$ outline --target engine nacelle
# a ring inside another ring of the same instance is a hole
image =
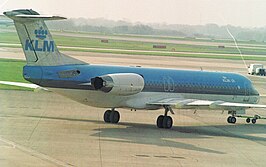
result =
[[[106,93],[112,94],[115,95],[125,95],[123,96],[129,95],[133,95],[138,93],[142,91],[144,87],[144,80],[142,76],[138,74],[132,73],[119,73],[115,74],[110,74],[93,78],[91,80],[91,84],[95,89],[96,90],[100,90]]]

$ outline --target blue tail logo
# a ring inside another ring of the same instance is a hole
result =
[[[48,34],[48,30],[44,30],[43,27],[39,27],[41,28],[39,29],[34,30],[34,33],[37,39],[38,40],[34,40],[26,39],[25,44],[25,50],[28,51],[46,52],[54,52],[55,46],[55,45],[54,41],[45,40]]]
[[[43,29],[43,27],[39,27],[41,28],[38,30],[36,29],[34,32],[36,36],[36,38],[38,38],[42,40],[46,38],[46,36],[48,33],[48,31]]]

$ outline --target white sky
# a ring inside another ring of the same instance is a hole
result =
[[[43,14],[55,14],[72,18],[82,17],[89,18],[97,18],[102,17],[114,20],[126,20],[134,22],[141,21],[139,22],[150,23],[189,24],[193,25],[198,24],[215,23],[221,25],[228,24],[247,27],[259,27],[266,26],[266,0],[0,0],[0,11],[1,13],[6,10],[22,8],[31,8]]]

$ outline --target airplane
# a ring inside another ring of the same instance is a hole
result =
[[[115,109],[124,108],[134,110],[151,110],[164,109],[164,114],[158,116],[156,123],[158,128],[170,129],[173,125],[173,120],[169,113],[174,114],[173,109],[218,110],[228,111],[227,123],[236,124],[236,118],[246,113],[246,109],[253,108],[266,108],[266,105],[258,105],[260,95],[248,78],[242,75],[235,73],[185,70],[154,68],[132,67],[89,64],[66,55],[59,51],[44,21],[67,19],[63,17],[48,15],[41,15],[37,12],[31,9],[21,9],[4,12],[5,15],[13,20],[26,58],[27,63],[23,69],[23,77],[28,81],[32,83],[28,87],[35,88],[42,88],[59,94],[84,104],[95,107],[106,108],[103,118],[106,123],[118,123],[120,119],[120,113]],[[250,120],[254,125],[257,119],[262,118],[257,115],[253,117],[244,117],[249,124]],[[25,86],[28,84],[23,84],[1,81],[1,84],[6,84],[20,86]]]

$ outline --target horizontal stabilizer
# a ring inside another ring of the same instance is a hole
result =
[[[3,14],[12,19],[18,21],[23,21],[27,20],[28,21],[33,20],[31,21],[46,20],[59,20],[66,19],[65,17],[49,15],[41,15],[35,11],[31,10],[23,9],[19,10],[7,11],[3,13]]]
[[[17,15],[14,17],[20,18],[24,18],[36,20],[40,19],[47,20],[58,20],[67,19],[64,17],[59,16],[47,15]]]

